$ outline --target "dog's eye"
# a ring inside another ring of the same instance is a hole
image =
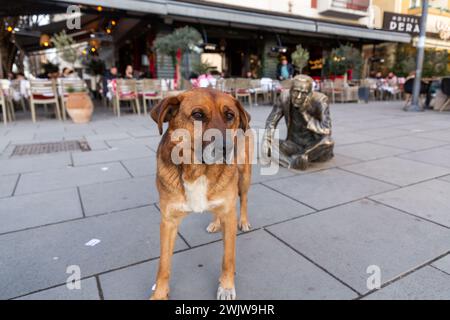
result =
[[[230,112],[226,112],[225,115],[226,119],[229,121],[233,120],[235,116],[234,114]]]
[[[196,111],[192,113],[192,116],[194,120],[198,120],[200,121],[204,119],[204,113],[199,111]]]

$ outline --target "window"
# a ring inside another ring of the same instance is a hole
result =
[[[421,0],[410,0],[410,9],[419,8],[421,7]]]

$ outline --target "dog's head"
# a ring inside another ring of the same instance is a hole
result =
[[[208,131],[212,129],[216,132],[220,132],[224,140],[219,142],[223,145],[224,151],[230,147],[230,140],[226,139],[229,132],[241,129],[245,131],[249,129],[250,116],[238,100],[229,95],[219,91],[211,89],[202,89],[200,88],[187,91],[176,96],[168,97],[164,99],[151,110],[151,116],[158,125],[159,133],[163,134],[163,123],[168,121],[168,133],[178,129],[185,129],[191,136],[194,140],[194,129],[196,124],[197,128],[201,127],[201,134],[206,136]],[[212,141],[202,141],[202,147],[204,148],[214,142],[217,143],[214,138]]]

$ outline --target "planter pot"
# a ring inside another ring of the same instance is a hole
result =
[[[91,99],[89,95],[85,92],[76,92],[74,93],[69,93],[67,99],[66,106],[67,112],[75,124],[76,123],[86,123],[90,121],[92,116],[93,110],[93,104]]]

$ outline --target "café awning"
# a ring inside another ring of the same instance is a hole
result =
[[[233,26],[253,26],[265,28],[272,28],[290,30],[294,31],[330,35],[382,41],[407,43],[411,43],[411,36],[407,34],[375,29],[371,29],[359,26],[325,22],[294,15],[262,10],[258,10],[197,0],[184,0],[180,1],[170,0],[105,0],[100,3],[106,7],[137,12],[156,14],[164,17],[181,18],[189,18],[204,22],[217,23]],[[81,4],[95,6],[100,5],[99,1],[91,0],[51,0],[58,3],[68,3]]]

